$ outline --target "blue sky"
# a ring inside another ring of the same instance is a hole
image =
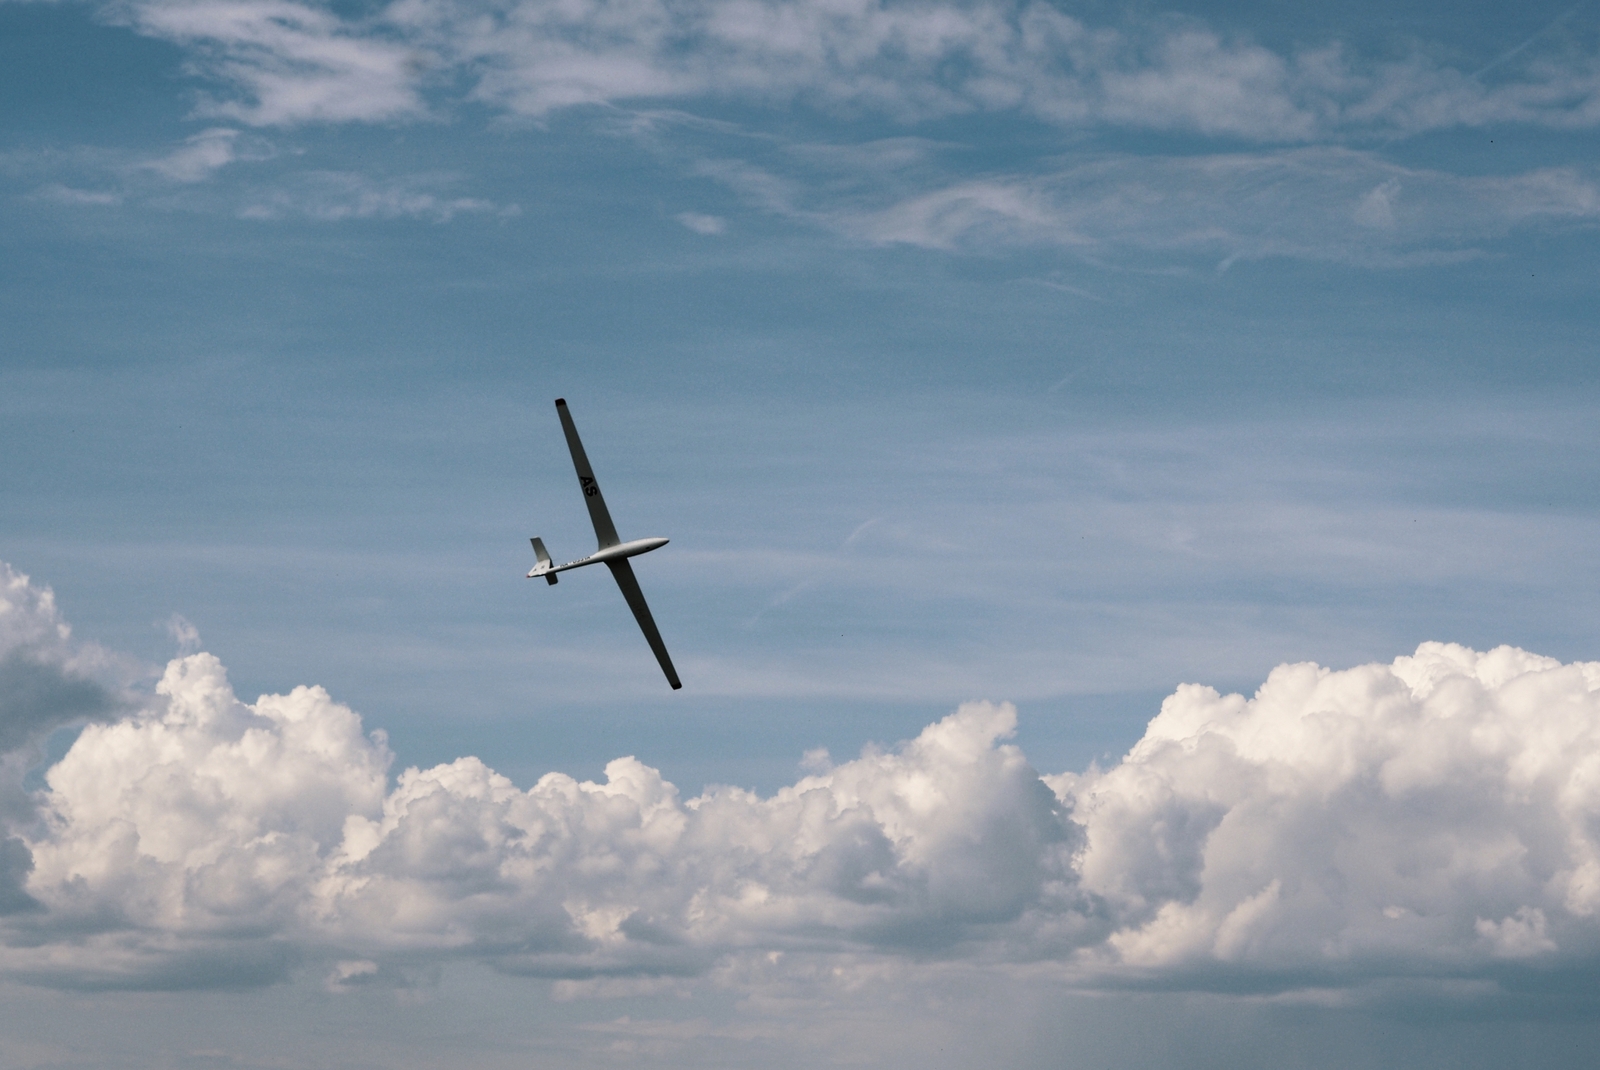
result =
[[[587,781],[630,754],[693,797],[715,784],[772,794],[871,744],[893,749],[970,700],[1016,703],[1016,744],[1039,774],[1115,771],[1180,683],[1252,694],[1280,664],[1388,665],[1426,642],[1519,647],[1569,664],[1594,657],[1596,222],[1599,218],[1600,24],[1588,6],[718,2],[333,4],[143,0],[114,5],[3,0],[0,34],[0,560],[25,576],[11,648],[105,701],[15,710],[13,831],[46,876],[45,777],[86,720],[151,716],[178,693],[152,691],[169,658],[202,650],[219,658],[240,701],[317,684],[386,733],[396,776],[472,754],[525,790],[552,772]],[[186,1032],[169,1052],[153,1039],[126,1062],[255,1065],[215,1029],[329,990],[329,1046],[295,1048],[284,1065],[409,1065],[381,1044],[449,1045],[408,1000],[546,1022],[529,1037],[486,1026],[479,1061],[616,1054],[656,1065],[814,1065],[794,1038],[846,998],[809,975],[766,976],[707,936],[711,966],[617,965],[615,991],[517,976],[517,965],[298,935],[284,976],[132,971],[134,993],[96,994],[96,966],[3,968],[34,1037],[15,1065],[112,1065],[92,1039],[68,1053],[59,1030],[80,1012],[131,1023],[161,1000]],[[832,950],[917,1007],[946,1006],[978,970],[998,994],[969,1013],[1019,1006],[1017,1066],[1114,1051],[1150,1012],[1180,1021],[1129,1065],[1185,1061],[1184,1027],[1202,1030],[1219,1064],[1244,1065],[1221,1037],[1241,1022],[1271,1038],[1260,1065],[1411,1064],[1421,1048],[1500,1059],[1552,1014],[1589,1041],[1591,1015],[1536,990],[1595,968],[1577,891],[1569,933],[1553,904],[1513,898],[1458,906],[1489,967],[1461,967],[1453,997],[1432,958],[1273,981],[1196,981],[1164,958],[1140,984],[1077,964],[1043,992],[1003,949],[904,962],[883,944]],[[551,402],[567,397],[624,535],[672,538],[637,570],[686,687],[669,693],[608,577],[577,572],[554,589],[524,580],[534,533],[565,559],[591,540]],[[888,996],[816,1050],[842,1058],[927,1024]],[[1392,1047],[1329,1048],[1325,1038],[1394,996]],[[687,1026],[562,1048],[565,1025],[621,1019]],[[1560,961],[1517,982],[1492,965],[1543,940]],[[329,954],[384,981],[356,991],[324,970]]]

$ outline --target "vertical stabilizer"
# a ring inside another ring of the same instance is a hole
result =
[[[538,573],[538,568],[547,568],[552,565],[552,561],[541,539],[536,536],[530,540],[538,562],[534,574]],[[549,572],[544,575],[549,585],[555,585],[558,581],[557,575],[553,572]]]

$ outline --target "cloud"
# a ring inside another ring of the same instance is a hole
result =
[[[42,199],[70,205],[113,206],[122,203],[124,196],[121,192],[109,190],[85,190],[58,183],[50,183],[37,189],[34,195]]]
[[[1483,654],[1455,645],[1429,643],[1396,662],[1335,672],[1310,664],[1280,666],[1252,699],[1187,684],[1168,699],[1142,739],[1114,769],[1046,779],[1074,802],[1073,816],[1088,829],[1079,871],[1084,890],[1106,902],[1120,923],[1103,945],[1084,951],[1084,959],[1122,977],[1178,979],[1197,985],[1279,988],[1395,973],[1439,977],[1494,977],[1497,963],[1592,968],[1600,948],[1600,838],[1600,663],[1562,664],[1505,646]]]
[[[235,127],[426,120],[481,106],[502,117],[543,123],[565,108],[602,108],[596,128],[656,138],[681,160],[694,140],[727,133],[727,125],[665,110],[726,103],[810,112],[860,128],[969,116],[1017,118],[1026,134],[1016,144],[1040,144],[1041,128],[1171,133],[1208,139],[1173,156],[1097,154],[1035,159],[997,172],[971,148],[905,136],[841,145],[783,145],[773,136],[753,136],[731,154],[703,152],[690,169],[734,188],[753,206],[811,221],[860,240],[975,253],[1039,245],[1068,248],[1088,258],[1137,252],[1199,257],[1225,267],[1238,259],[1282,256],[1375,266],[1430,264],[1476,255],[1479,244],[1521,226],[1569,227],[1595,217],[1597,182],[1589,165],[1505,174],[1460,175],[1391,163],[1361,146],[1427,131],[1506,124],[1578,131],[1600,124],[1600,56],[1577,30],[1537,40],[1476,75],[1450,66],[1422,44],[1403,56],[1372,56],[1336,42],[1279,51],[1190,17],[1142,15],[1098,27],[1041,2],[835,0],[403,0],[355,9],[286,0],[130,0],[113,15],[138,32],[179,43],[207,89],[196,115],[226,120],[159,154],[68,177],[51,171],[35,181],[37,198],[82,205],[137,203],[224,211],[258,219],[432,219],[518,211],[479,197],[447,195],[432,176],[381,177],[315,168],[234,193],[172,192],[171,185],[198,186],[238,162],[267,160],[277,149]],[[689,211],[675,216],[687,228],[711,235],[726,217]]]
[[[1471,255],[1476,246],[1524,228],[1593,224],[1600,216],[1600,176],[1585,168],[1549,168],[1508,175],[1464,176],[1394,164],[1371,152],[1327,147],[1191,156],[1101,156],[1052,171],[990,175],[951,182],[933,163],[937,150],[906,157],[900,167],[807,148],[765,154],[760,162],[717,160],[700,165],[699,172],[728,186],[756,208],[812,223],[863,242],[982,252],[1031,247],[1062,247],[1092,258],[1147,254],[1208,258],[1213,262],[1280,257],[1399,267]]]
[[[189,620],[177,613],[172,613],[164,627],[175,643],[180,654],[185,655],[199,652],[202,644],[198,630]]]
[[[224,117],[256,126],[278,126],[309,122],[383,121],[418,117],[426,113],[418,91],[419,73],[428,66],[428,58],[381,26],[358,20],[345,20],[318,4],[275,0],[138,0],[111,8],[113,15],[141,33],[187,45],[194,69],[238,91],[234,99],[210,99],[200,109],[201,114]]]
[[[52,590],[34,586],[29,577],[0,562],[0,754],[18,750],[58,726],[110,714],[115,704],[112,693],[101,680],[111,660],[95,647],[72,642],[71,631],[57,609]]]
[[[1280,665],[1252,698],[1185,684],[1165,701],[1141,740],[1113,767],[1041,777],[1012,743],[1017,713],[1008,705],[969,703],[905,743],[835,764],[822,752],[807,755],[808,775],[768,797],[721,786],[689,800],[637,758],[613,760],[602,783],[550,773],[524,791],[474,757],[388,777],[393,758],[384,737],[318,687],[239,702],[219,661],[203,652],[174,660],[142,710],[115,723],[92,723],[47,774],[37,821],[19,822],[6,848],[0,973],[36,984],[82,988],[252,986],[310,970],[331,991],[410,984],[446,963],[471,959],[507,973],[563,981],[570,996],[750,972],[820,983],[830,961],[892,972],[935,961],[1090,988],[1154,986],[1228,992],[1354,992],[1398,978],[1451,981],[1476,991],[1600,965],[1600,663],[1564,664],[1505,646],[1485,653],[1433,642],[1393,662],[1335,671],[1312,664]]]
[[[35,818],[34,801],[23,788],[24,774],[41,759],[40,744],[52,730],[112,715],[119,707],[118,697],[105,681],[119,665],[96,647],[73,642],[70,628],[60,616],[51,589],[34,586],[28,577],[0,561],[0,915],[13,915],[37,910],[40,906],[23,888],[34,861],[24,841],[6,834],[5,825],[27,824]]]
[[[1276,142],[1303,142],[1343,131],[1395,133],[1510,122],[1579,129],[1600,123],[1600,56],[1535,47],[1495,67],[1492,81],[1444,65],[1424,51],[1377,61],[1326,43],[1283,54],[1191,18],[1167,15],[1096,28],[1043,2],[833,0],[398,0],[362,15],[339,15],[325,5],[274,0],[135,0],[116,9],[133,29],[187,46],[195,69],[232,93],[203,105],[202,112],[256,125],[413,119],[428,114],[424,90],[461,85],[466,96],[514,115],[537,118],[577,105],[716,98],[780,105],[797,102],[844,114],[876,113],[904,123],[959,114],[1018,112],[1055,124],[1177,131]]]
[[[41,731],[82,718],[101,715],[109,711],[111,704],[106,689],[95,681],[24,649],[15,649],[0,658],[0,725],[0,751],[13,750],[36,738]]]
[[[249,191],[237,213],[243,218],[263,220],[290,218],[303,218],[322,221],[411,218],[443,223],[463,214],[487,214],[511,217],[521,213],[517,205],[502,205],[480,198],[447,196],[441,189],[454,183],[453,176],[414,175],[384,180],[353,172],[331,171],[303,171],[288,176],[275,186]]]
[[[697,233],[708,236],[719,235],[726,231],[726,220],[720,217],[691,212],[683,212],[677,214],[674,218],[685,227]]]
[[[26,980],[94,987],[211,983],[237,961],[247,982],[305,960],[328,959],[339,986],[361,976],[339,963],[404,963],[465,956],[488,961],[506,972],[555,978],[703,973],[721,956],[745,947],[944,952],[1022,917],[1065,878],[1074,835],[1056,800],[1014,747],[996,743],[1015,726],[1011,707],[970,705],[894,752],[872,752],[765,799],[737,789],[719,789],[685,803],[658,772],[629,757],[611,762],[598,785],[551,773],[523,792],[472,757],[426,770],[410,769],[387,791],[388,750],[380,734],[365,736],[358,717],[315,687],[240,704],[215,658],[201,654],[173,661],[158,687],[158,701],[135,719],[89,727],[47,777],[47,830],[27,840],[35,863],[26,888],[48,911],[22,916],[0,968]]]
[[[259,136],[222,126],[203,131],[155,155],[81,148],[69,151],[0,154],[0,171],[36,181],[43,177],[69,173],[75,185],[49,181],[33,188],[33,197],[67,205],[111,206],[133,204],[165,210],[222,213],[255,220],[294,219],[333,221],[356,219],[420,219],[443,223],[462,215],[486,214],[503,217],[520,215],[520,206],[449,193],[461,178],[450,173],[416,173],[382,177],[356,172],[319,169],[279,170],[263,177],[235,176],[232,182],[218,180],[219,173],[233,164],[269,162],[279,155],[277,148]],[[84,185],[109,185],[109,190],[85,189]]]
[[[208,129],[187,139],[184,144],[165,156],[143,162],[138,165],[175,182],[189,184],[206,180],[222,167],[239,160],[262,160],[271,157],[271,149],[257,139],[241,139],[239,130],[219,127]]]

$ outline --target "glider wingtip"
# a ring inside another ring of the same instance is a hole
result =
[[[565,407],[566,403],[564,398],[557,398],[555,401],[555,405],[559,407]]]

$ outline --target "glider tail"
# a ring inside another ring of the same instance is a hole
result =
[[[537,565],[529,574],[529,578],[542,574],[550,586],[558,583],[558,576],[552,571],[548,571],[552,565],[552,560],[540,538],[535,537],[530,540],[537,559]]]

